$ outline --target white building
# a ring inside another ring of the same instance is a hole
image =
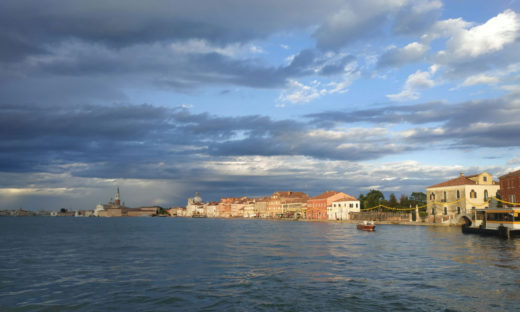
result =
[[[343,197],[332,202],[331,206],[327,208],[327,214],[329,220],[349,220],[350,218],[349,214],[352,212],[360,212],[360,201],[352,196],[348,195],[345,197]]]
[[[202,216],[207,216],[207,213],[201,197],[200,197],[198,192],[196,192],[195,197],[191,198],[188,199],[188,202],[186,208],[186,215],[187,217],[191,217],[195,215]]]

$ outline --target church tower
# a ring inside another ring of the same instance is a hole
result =
[[[119,187],[117,187],[117,191],[115,197],[115,205],[119,207],[120,205],[120,194]]]

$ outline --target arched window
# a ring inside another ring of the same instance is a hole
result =
[[[457,195],[457,199],[460,199],[460,192],[458,189],[456,193]]]
[[[435,195],[436,194],[432,193],[430,195],[430,200],[435,200]]]
[[[477,198],[477,194],[475,190],[471,190],[470,194],[470,198]]]
[[[484,201],[487,201],[488,199],[488,191],[486,190],[484,190]]]

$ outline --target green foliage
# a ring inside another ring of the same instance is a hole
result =
[[[408,208],[410,205],[410,201],[408,197],[406,195],[402,194],[401,195],[399,202],[399,206],[403,208]]]
[[[502,202],[501,201],[497,201],[497,206],[495,207],[500,208],[504,207],[503,206]],[[500,190],[498,190],[496,194],[496,198],[500,200],[502,199],[500,194]]]
[[[162,207],[157,207],[159,208],[157,214],[160,215],[169,215],[168,211]]]
[[[412,192],[409,198],[409,204],[411,204],[413,208],[415,205],[421,206],[426,204],[426,194],[422,192]]]
[[[365,209],[373,207],[378,205],[385,200],[384,196],[382,192],[377,190],[370,190],[367,194],[364,199],[364,205]]]
[[[391,193],[389,197],[389,199],[387,205],[390,207],[397,207],[398,205],[397,199],[394,193]]]
[[[358,199],[360,202],[360,207],[361,209],[365,209],[366,208],[364,204],[365,198],[364,194],[360,194],[358,198]]]

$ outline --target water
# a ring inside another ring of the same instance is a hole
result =
[[[4,217],[0,220],[0,311],[406,311],[511,311],[520,309],[520,241],[460,234],[460,228],[444,228],[380,225],[375,233],[357,231],[354,224],[244,220],[151,218],[130,218]]]

